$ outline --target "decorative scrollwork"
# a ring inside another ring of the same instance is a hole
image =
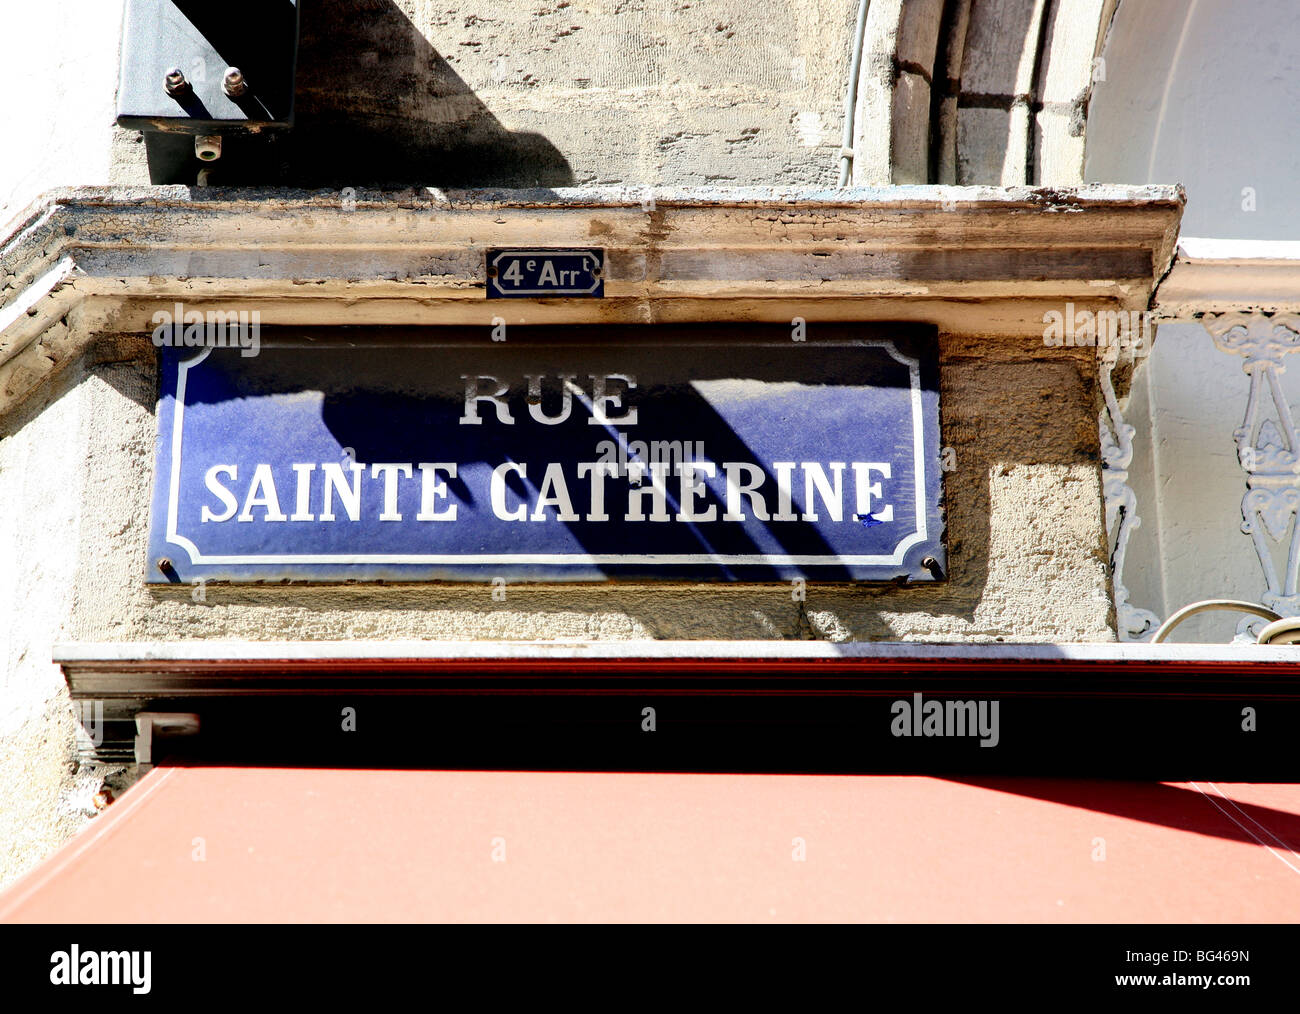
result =
[[[1107,355],[1099,362],[1099,378],[1105,404],[1099,415],[1099,432],[1103,469],[1103,490],[1105,505],[1105,524],[1112,547],[1110,566],[1118,636],[1122,641],[1141,641],[1151,636],[1159,626],[1158,616],[1149,610],[1137,608],[1129,602],[1129,592],[1122,579],[1130,534],[1142,524],[1137,512],[1136,494],[1128,483],[1133,451],[1134,427],[1125,421],[1112,382],[1115,358]]]
[[[1300,350],[1300,332],[1297,328],[1297,317],[1258,313],[1250,315],[1240,314],[1209,315],[1201,319],[1221,351],[1247,357],[1246,371],[1250,373],[1250,364],[1271,362],[1284,371],[1283,356]]]
[[[1293,416],[1279,380],[1285,369],[1284,356],[1300,350],[1300,317],[1258,313],[1214,315],[1202,320],[1220,351],[1244,357],[1243,369],[1251,379],[1244,419],[1234,431],[1239,463],[1246,474],[1247,490],[1241,502],[1242,532],[1250,536],[1266,581],[1262,602],[1284,616],[1300,616],[1300,524],[1295,523],[1300,507],[1300,448]],[[1286,570],[1279,574],[1269,540],[1287,545]],[[1255,634],[1262,621],[1247,618],[1238,627],[1239,636]],[[1271,411],[1264,408],[1265,394],[1272,403]]]

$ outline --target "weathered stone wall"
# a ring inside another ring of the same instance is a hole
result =
[[[772,5],[723,0],[692,4],[671,0],[605,0],[524,4],[431,2],[427,0],[328,0],[303,6],[294,130],[281,136],[247,142],[227,138],[226,152],[210,173],[212,185],[276,185],[302,187],[665,185],[825,185],[835,183],[855,7],[840,0],[800,0]],[[116,166],[111,182],[147,182],[146,145],[134,145],[134,154]],[[186,173],[153,181],[193,183],[199,164],[190,156]],[[119,131],[117,149],[130,152],[135,132]]]
[[[303,6],[294,131],[271,138],[227,139],[226,156],[212,167],[211,183],[302,187],[830,184],[836,182],[856,9],[853,0],[797,0],[776,4],[666,0],[546,0],[532,5],[436,0],[321,0]],[[870,7],[854,134],[856,183],[934,182],[1072,185],[1082,179],[1083,125],[1096,76],[1105,74],[1094,62],[1116,0],[956,2],[881,0]],[[0,104],[5,137],[39,140],[0,160],[0,222],[53,186],[151,182],[150,148],[154,182],[195,182],[199,165],[185,136],[169,142],[184,157],[176,167],[165,153],[168,141],[112,126],[121,0],[71,0],[55,5],[21,5],[7,15],[0,50],[9,80],[31,82],[20,101]],[[58,53],[29,43],[32,38],[58,38]]]
[[[224,157],[212,167],[211,183],[298,187],[660,185],[828,185],[836,180],[855,7],[840,0],[800,0],[772,5],[723,0],[692,4],[671,0],[604,0],[523,4],[421,0],[322,0],[303,5],[294,131],[273,138],[227,139]],[[8,221],[40,194],[56,186],[140,183],[156,182],[195,183],[199,167],[189,138],[149,138],[113,125],[122,7],[120,0],[71,0],[8,10],[0,45],[7,80],[21,84],[21,101],[1,101],[0,222]],[[181,173],[169,168],[168,145],[188,151]],[[58,50],[32,43],[41,38],[58,38]]]

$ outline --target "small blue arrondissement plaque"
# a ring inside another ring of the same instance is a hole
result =
[[[148,571],[150,581],[597,580],[602,578],[748,580],[934,580],[946,573],[942,528],[937,371],[932,330],[906,326],[808,325],[807,341],[791,340],[789,327],[745,326],[517,327],[500,343],[467,328],[430,328],[415,334],[366,330],[336,341],[327,333],[264,337],[254,357],[233,348],[163,348],[158,444]]]
[[[550,296],[559,297],[603,298],[604,250],[599,248],[578,249],[489,249],[486,254],[486,298],[537,298]]]

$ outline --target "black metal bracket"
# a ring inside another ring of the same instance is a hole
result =
[[[127,128],[193,135],[222,135],[291,127],[293,119],[294,80],[299,30],[299,3],[294,0],[126,0],[117,105],[117,123]]]

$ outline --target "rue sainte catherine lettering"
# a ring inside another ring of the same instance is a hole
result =
[[[495,463],[443,461],[359,462],[353,460],[289,463],[290,471],[263,461],[242,469],[237,462],[218,462],[205,469],[204,482],[211,501],[201,506],[202,523],[359,521],[364,512],[382,522],[456,522],[459,504],[453,502],[449,481],[465,482],[477,503],[484,493],[496,518],[504,522],[634,522],[739,523],[751,518],[765,522],[861,520],[870,524],[893,521],[894,509],[886,487],[893,474],[889,461],[712,461],[702,440],[635,440],[620,428],[639,426],[645,406],[628,406],[628,393],[636,388],[636,376],[622,374],[591,375],[589,392],[572,374],[549,381],[563,392],[559,412],[545,413],[540,395],[544,378],[532,377],[516,385],[491,376],[466,376],[461,426],[557,426],[569,420],[577,401],[589,408],[588,425],[604,429],[603,439],[593,440],[591,460],[570,462],[508,460]],[[399,507],[407,490],[419,490],[419,510],[412,515]],[[724,480],[715,502],[708,502],[706,479]]]

